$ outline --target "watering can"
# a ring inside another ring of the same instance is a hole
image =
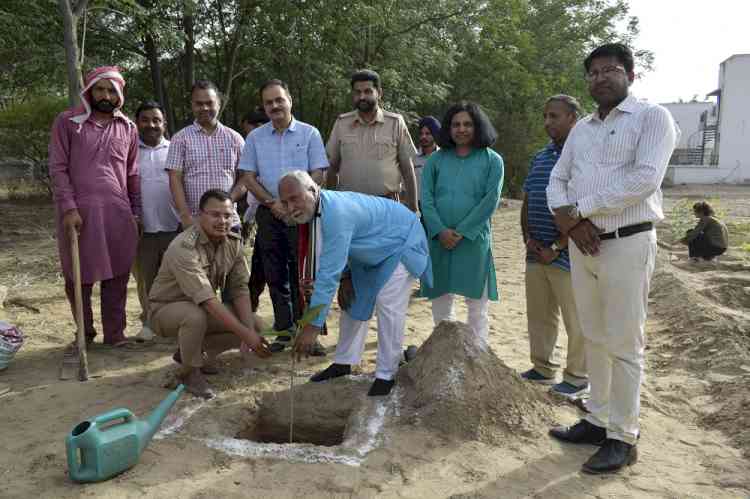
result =
[[[184,385],[181,384],[172,392],[146,417],[142,419],[136,418],[131,411],[125,408],[115,409],[82,422],[75,426],[66,439],[66,446],[69,474],[72,480],[79,482],[96,482],[108,479],[134,466],[158,429],[166,415],[184,390]]]

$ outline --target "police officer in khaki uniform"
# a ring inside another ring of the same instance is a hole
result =
[[[413,161],[416,151],[402,115],[385,111],[379,106],[382,90],[379,76],[375,71],[361,70],[353,74],[351,80],[352,96],[355,110],[338,116],[333,128],[326,149],[330,164],[327,175],[327,188],[343,191],[350,191],[386,197],[403,202],[413,211],[417,212],[417,189]],[[406,194],[406,200],[399,200],[402,180]]]
[[[240,236],[229,230],[233,214],[233,205],[229,194],[217,188],[205,192],[200,199],[198,221],[174,239],[167,250],[149,296],[151,317],[155,333],[164,337],[178,337],[179,348],[173,359],[182,365],[177,375],[188,391],[203,398],[210,398],[215,395],[202,374],[217,374],[216,357],[224,351],[240,347],[243,352],[252,350],[261,358],[271,356],[267,342],[259,335],[262,325],[251,309],[248,287],[249,273],[243,253]],[[232,305],[225,306],[217,296],[219,289],[225,289]]]

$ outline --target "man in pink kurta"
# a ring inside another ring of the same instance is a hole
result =
[[[101,312],[105,345],[121,346],[128,342],[124,334],[126,322],[125,310],[128,278],[136,253],[141,210],[139,177],[137,165],[138,138],[136,126],[122,113],[124,80],[117,67],[101,67],[88,74],[81,96],[82,106],[61,113],[54,122],[49,149],[49,170],[52,180],[56,210],[57,238],[67,297],[74,311],[74,285],[69,233],[73,227],[78,231],[79,237],[85,332],[88,342],[92,342],[95,335],[91,302],[92,285],[101,281]]]

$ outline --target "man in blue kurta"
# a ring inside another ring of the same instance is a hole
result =
[[[376,310],[378,318],[378,349],[375,380],[367,395],[380,396],[390,393],[401,356],[406,313],[413,284],[417,277],[431,284],[432,276],[428,247],[424,231],[417,215],[404,206],[389,199],[349,192],[322,191],[305,171],[292,171],[283,176],[279,184],[279,196],[289,218],[299,224],[310,222],[315,217],[321,217],[316,229],[319,263],[309,307],[323,305],[323,309],[295,340],[295,355],[309,354],[327,316],[333,296],[339,286],[338,300],[342,311],[340,319],[340,336],[333,364],[310,379],[315,382],[351,374],[351,365],[360,363],[367,334],[369,320]]]

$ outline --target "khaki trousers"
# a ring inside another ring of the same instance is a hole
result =
[[[138,296],[142,311],[139,317],[143,326],[150,327],[149,316],[148,318],[149,304],[148,295],[160,267],[163,256],[172,240],[178,235],[178,232],[169,232],[144,233],[139,242],[135,261],[132,270],[133,275],[137,282],[137,286]]]
[[[591,423],[607,429],[607,437],[635,445],[639,432],[640,389],[643,376],[645,344],[645,330],[650,282],[654,270],[657,247],[655,230],[650,230],[619,239],[602,241],[599,256],[585,256],[571,243],[570,251],[575,299],[584,337],[586,361],[590,379],[590,398],[586,405],[590,412],[585,418]]]
[[[525,277],[530,355],[534,369],[545,377],[554,378],[561,365],[553,359],[557,342],[561,314],[568,339],[566,367],[563,372],[563,380],[575,386],[584,386],[587,382],[587,378],[584,349],[584,341],[577,313],[570,272],[553,265],[544,265],[539,263],[527,262]]]
[[[159,309],[152,317],[152,324],[155,333],[163,337],[177,337],[181,353],[183,366],[194,367],[204,366],[203,353],[204,349],[210,363],[221,353],[228,350],[239,348],[241,341],[235,334],[226,331],[222,325],[199,306],[191,302],[182,301],[168,304]],[[234,313],[233,307],[226,305],[230,312]]]

